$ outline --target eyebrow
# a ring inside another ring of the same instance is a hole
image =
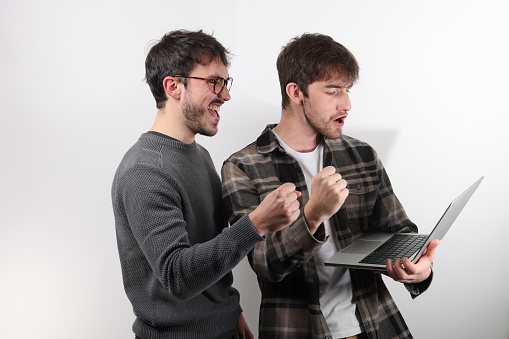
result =
[[[353,87],[353,84],[348,84],[348,86],[344,86],[336,84],[328,84],[330,85],[325,85],[325,88],[348,88],[348,89]]]
[[[227,79],[229,76],[225,78],[224,78],[216,73],[216,74],[208,76],[208,78],[214,78],[218,79],[219,78],[223,79]]]

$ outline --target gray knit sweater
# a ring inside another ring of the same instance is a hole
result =
[[[235,328],[240,310],[238,293],[232,286],[232,269],[261,239],[246,215],[233,225],[228,228],[221,207],[221,182],[208,152],[197,143],[189,144],[145,132],[123,158],[115,175],[112,192],[118,246],[125,291],[133,306],[136,319],[133,325],[134,333],[144,339],[169,338],[212,338]]]

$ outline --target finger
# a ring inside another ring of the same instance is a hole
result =
[[[399,281],[406,279],[408,275],[406,271],[405,272],[405,268],[402,263],[401,258],[400,260],[399,258],[395,260],[394,267],[394,272],[397,278],[394,280]]]
[[[273,200],[283,202],[284,205],[286,201],[287,200],[293,200],[293,198],[291,198],[291,194],[295,194],[296,191],[295,189],[295,185],[291,183],[285,183],[277,188],[268,195],[271,195]]]
[[[390,277],[395,280],[396,280],[395,277],[397,277],[394,270],[394,266],[391,259],[387,259],[386,263],[386,267],[387,273],[386,275]]]
[[[297,196],[296,191],[292,191],[285,196],[287,197],[282,197],[285,202],[292,203],[292,202],[297,200],[298,198],[298,194]]]
[[[330,187],[334,187],[335,189],[342,190],[347,189],[348,184],[346,180],[339,178],[339,180],[338,181],[338,177],[331,177],[328,182],[328,184]]]
[[[326,178],[329,185],[330,186],[334,185],[340,182],[342,179],[341,175],[338,173],[334,172],[334,173],[326,177],[324,178]]]
[[[296,191],[296,187],[293,183],[289,183],[289,182],[283,184],[276,189],[285,195],[294,191]]]
[[[294,222],[296,220],[297,220],[300,214],[300,209],[297,209],[293,211],[290,217],[290,224]]]
[[[292,212],[299,209],[300,204],[298,200],[294,200],[290,205],[290,209]]]
[[[348,184],[346,180],[342,179],[338,181],[337,184],[341,189],[343,189],[347,188]]]
[[[415,264],[411,262],[408,258],[403,258],[402,260],[402,264],[404,267],[404,268],[406,275],[418,274],[419,272],[419,268],[418,264]]]
[[[436,254],[435,253],[436,249],[440,243],[440,241],[439,239],[435,239],[430,244],[429,243],[426,251],[426,255],[431,258],[432,258],[432,262]]]
[[[289,196],[283,197],[282,196],[281,203],[282,208],[283,208],[290,212],[295,211],[293,210],[298,209],[300,204],[297,198],[297,195],[293,192],[288,195]]]
[[[342,201],[346,200],[347,196],[348,198],[349,193],[349,189],[345,188],[341,190],[340,190],[339,194]]]
[[[419,262],[416,264],[412,263],[408,258],[404,263],[406,270],[408,274],[406,280],[401,282],[417,283],[423,281],[428,278],[431,273],[431,263],[426,264]]]
[[[290,193],[289,194],[289,198],[292,200],[296,200],[300,197],[302,196],[302,192],[295,190]]]
[[[324,175],[325,176],[330,176],[336,173],[336,168],[332,166],[328,166],[324,168],[320,173]],[[337,173],[338,175],[340,174],[338,173]]]
[[[419,260],[417,264],[421,264],[422,262],[426,266],[430,265],[434,260],[435,256],[435,252],[437,247],[440,243],[439,239],[435,239],[429,244],[426,250],[426,251]]]

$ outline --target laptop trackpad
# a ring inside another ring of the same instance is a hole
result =
[[[345,253],[364,254],[368,254],[378,247],[384,243],[384,241],[374,241],[358,240],[347,247],[343,250],[340,252]]]

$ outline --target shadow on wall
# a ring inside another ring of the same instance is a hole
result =
[[[395,144],[397,138],[398,132],[396,129],[357,129],[355,128],[351,129],[349,128],[344,130],[344,134],[355,138],[368,143],[375,149],[378,155],[384,164],[388,162],[391,154],[392,149]]]

